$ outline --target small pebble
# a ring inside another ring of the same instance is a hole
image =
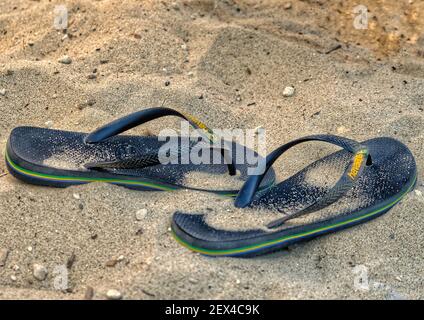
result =
[[[68,56],[66,55],[62,57],[58,60],[59,63],[66,64],[70,64],[72,63],[72,59]]]
[[[73,195],[74,199],[80,200],[79,199],[81,198],[79,194],[78,193],[74,193]]]
[[[5,265],[9,254],[9,250],[5,248],[0,248],[0,267],[6,266]]]
[[[193,77],[194,75],[195,74],[191,71],[186,74],[190,77]]]
[[[123,261],[124,260],[124,256],[122,255],[120,255],[117,259],[117,261]]]
[[[114,289],[111,289],[107,291],[106,295],[109,300],[121,300],[122,298],[122,294],[118,291]]]
[[[419,190],[415,190],[414,192],[417,196],[422,197],[423,195],[421,191]]]
[[[10,277],[13,282],[17,281],[17,277],[14,275],[13,275]]]
[[[93,73],[89,74],[87,78],[91,80],[98,78],[97,77],[97,75]]]
[[[29,43],[28,41],[28,44],[30,47],[34,46],[34,42],[30,41]]]
[[[136,213],[136,220],[140,221],[144,219],[146,217],[147,213],[147,209],[144,208],[139,210]]]
[[[283,91],[283,96],[286,97],[290,97],[294,95],[295,91],[294,87],[288,86],[289,87],[285,87],[285,89]]]
[[[169,86],[170,85],[170,81],[165,81],[165,86]]]
[[[175,10],[179,10],[179,8],[178,3],[174,2],[172,4],[171,2],[171,7]]]
[[[34,264],[33,269],[33,274],[34,276],[37,280],[42,281],[46,279],[48,272],[46,268],[42,265],[38,264]]]
[[[188,281],[193,284],[199,283],[198,282],[198,280],[193,278],[189,278]]]
[[[26,249],[30,252],[34,251],[33,250],[32,246],[30,246]]]
[[[50,120],[45,122],[45,126],[48,128],[52,128],[53,126],[53,121]]]
[[[100,59],[100,64],[106,64],[110,61],[106,59],[102,59],[101,61]]]
[[[187,45],[186,44],[182,44],[181,47],[183,50],[187,50]]]
[[[284,5],[284,9],[287,10],[291,9],[292,8],[292,4],[293,3],[289,2],[285,4]]]
[[[6,94],[6,89],[2,88],[1,90],[0,88],[0,94],[1,96],[5,96]]]

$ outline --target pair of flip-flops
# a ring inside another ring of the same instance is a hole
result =
[[[213,132],[197,119],[187,114],[166,108],[153,108],[137,112],[106,125],[89,134],[31,127],[20,127],[13,130],[7,144],[6,161],[9,171],[17,178],[33,184],[60,187],[97,181],[107,182],[141,190],[174,190],[184,188],[205,191],[235,197],[235,206],[239,208],[257,208],[281,212],[281,218],[272,221],[262,228],[236,231],[218,229],[208,224],[203,214],[192,214],[177,212],[172,216],[172,232],[178,242],[190,249],[210,256],[251,256],[278,250],[294,243],[339,230],[370,220],[386,212],[402,199],[415,185],[417,175],[415,161],[411,152],[403,143],[391,138],[376,138],[359,143],[346,138],[330,135],[317,135],[301,138],[279,147],[263,159],[250,149],[228,140],[233,154],[227,155],[224,149],[217,150],[226,161],[219,164],[161,163],[158,154],[165,141],[151,136],[122,136],[118,134],[151,120],[169,115],[182,117],[212,140]],[[307,141],[321,141],[337,145],[343,149],[318,160],[281,183],[274,184],[275,176],[272,166],[278,157],[294,146]],[[187,174],[201,172],[207,175],[230,174],[244,183],[240,190],[229,187],[210,189],[190,185],[185,179]],[[250,153],[266,163],[264,172],[248,176],[249,165],[234,163],[235,150]],[[175,157],[182,157],[198,144],[191,140],[187,149],[179,148]],[[328,172],[334,173],[338,169],[342,171],[341,178],[329,184]]]

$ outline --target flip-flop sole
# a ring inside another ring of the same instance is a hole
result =
[[[190,173],[198,173],[214,175],[228,175],[227,164],[207,164],[166,164],[134,169],[114,169],[106,171],[91,170],[84,168],[84,164],[90,162],[100,162],[114,160],[118,157],[124,157],[128,152],[132,156],[139,154],[156,152],[164,142],[159,141],[157,137],[126,136],[122,135],[113,137],[103,142],[96,144],[86,144],[83,139],[88,135],[84,133],[29,127],[20,127],[13,130],[9,138],[6,149],[6,166],[13,176],[28,183],[45,186],[58,187],[63,187],[94,182],[105,182],[119,185],[133,189],[149,191],[169,191],[184,188],[212,192],[228,196],[234,196],[237,192],[235,188],[205,189],[191,186],[186,184],[185,177]],[[246,180],[248,166],[244,164],[236,164],[236,168],[240,173],[235,179]],[[266,188],[272,185],[276,176],[272,171],[260,187]],[[256,153],[242,146],[234,144],[232,149],[234,156],[240,151]]]
[[[417,173],[415,162],[411,153],[405,145],[391,138],[377,138],[361,143],[368,147],[374,164],[365,168],[363,173],[349,193],[343,198],[329,207],[323,219],[319,212],[311,213],[309,218],[319,215],[314,220],[296,226],[290,225],[276,231],[261,229],[238,231],[221,230],[208,225],[204,215],[195,215],[178,212],[174,214],[172,221],[172,229],[174,237],[178,242],[191,250],[210,256],[242,256],[246,257],[264,254],[282,249],[292,244],[310,239],[325,234],[338,231],[373,219],[385,213],[400,201],[409,192],[415,187]],[[302,170],[290,178],[263,192],[252,202],[252,207],[271,207],[286,211],[297,201],[298,207],[308,206],[308,200],[324,194],[329,187],[314,184],[306,178],[314,171],[318,170],[322,166],[340,165],[345,166],[349,155],[346,151],[339,151],[315,162]]]

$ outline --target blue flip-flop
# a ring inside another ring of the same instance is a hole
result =
[[[180,117],[189,122],[195,128],[201,130],[209,140],[214,138],[213,131],[193,116],[170,108],[149,108],[118,119],[90,133],[73,132],[35,127],[20,127],[13,129],[8,140],[6,150],[6,160],[7,168],[13,176],[28,183],[45,186],[64,187],[92,182],[105,182],[119,185],[138,190],[174,190],[184,188],[211,192],[234,197],[238,191],[233,188],[214,189],[191,187],[185,180],[188,173],[198,172],[207,174],[216,175],[241,173],[233,179],[238,179],[244,182],[248,177],[247,173],[249,165],[245,163],[235,163],[236,152],[252,153],[254,157],[261,158],[253,151],[232,141],[226,142],[231,146],[229,155],[220,164],[199,164],[174,162],[162,164],[159,158],[159,151],[165,142],[155,136],[128,136],[119,134],[134,127],[155,119],[166,116],[175,116]],[[275,178],[274,172],[269,172],[261,185],[261,189],[272,185]],[[197,144],[198,140],[190,138],[189,148],[179,148],[177,156],[181,157]],[[221,148],[221,155],[225,158],[225,149]]]
[[[235,207],[265,208],[283,213],[282,217],[269,223],[265,227],[246,230],[226,230],[215,228],[208,223],[205,215],[176,212],[172,219],[172,229],[175,239],[181,244],[191,250],[210,256],[253,256],[275,251],[295,243],[340,230],[371,220],[385,213],[396,204],[415,187],[417,172],[414,156],[405,145],[394,139],[386,137],[376,138],[359,143],[349,139],[330,135],[316,135],[302,138],[281,146],[266,157],[266,169],[269,170],[277,158],[291,147],[307,141],[322,141],[334,144],[344,149],[314,162],[286,180],[266,190],[257,190],[267,172],[251,176],[241,189],[235,200]],[[324,175],[320,181],[316,178],[324,174],[323,168],[342,169],[343,173],[340,179],[330,185],[323,183],[328,178]]]

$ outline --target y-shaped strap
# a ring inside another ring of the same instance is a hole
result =
[[[352,159],[339,180],[324,196],[319,198],[313,203],[307,207],[291,215],[276,220],[267,225],[270,229],[280,226],[287,220],[315,211],[317,211],[335,202],[343,196],[353,185],[358,178],[366,164],[371,164],[371,158],[366,147],[353,140],[333,135],[312,135],[295,140],[284,145],[276,149],[266,157],[266,166],[265,171],[261,174],[252,176],[248,179],[239,192],[235,200],[235,206],[241,208],[248,206],[252,201],[255,193],[266,173],[275,161],[285,152],[294,146],[307,141],[321,141],[334,144],[352,153],[353,155]]]
[[[194,127],[201,130],[209,141],[209,142],[213,142],[216,138],[212,130],[208,128],[205,124],[196,118],[190,115],[173,109],[160,107],[158,108],[151,108],[136,112],[113,121],[97,129],[85,138],[85,142],[89,144],[99,143],[109,138],[119,134],[137,126],[161,117],[168,116],[177,116],[186,120]],[[94,169],[119,168],[139,168],[159,164],[158,154],[146,154],[146,155],[136,158],[115,161],[94,163],[85,164],[87,168]],[[227,164],[230,175],[236,175],[236,170],[235,165],[227,151],[225,148],[219,148]]]
[[[170,108],[159,107],[157,108],[150,108],[136,112],[115,120],[97,129],[85,138],[85,142],[90,144],[94,143],[98,143],[135,127],[158,118],[166,116],[177,116],[186,120],[194,127],[204,131],[209,140],[213,141],[214,136],[212,130],[208,128],[205,124],[196,118],[190,115]]]

